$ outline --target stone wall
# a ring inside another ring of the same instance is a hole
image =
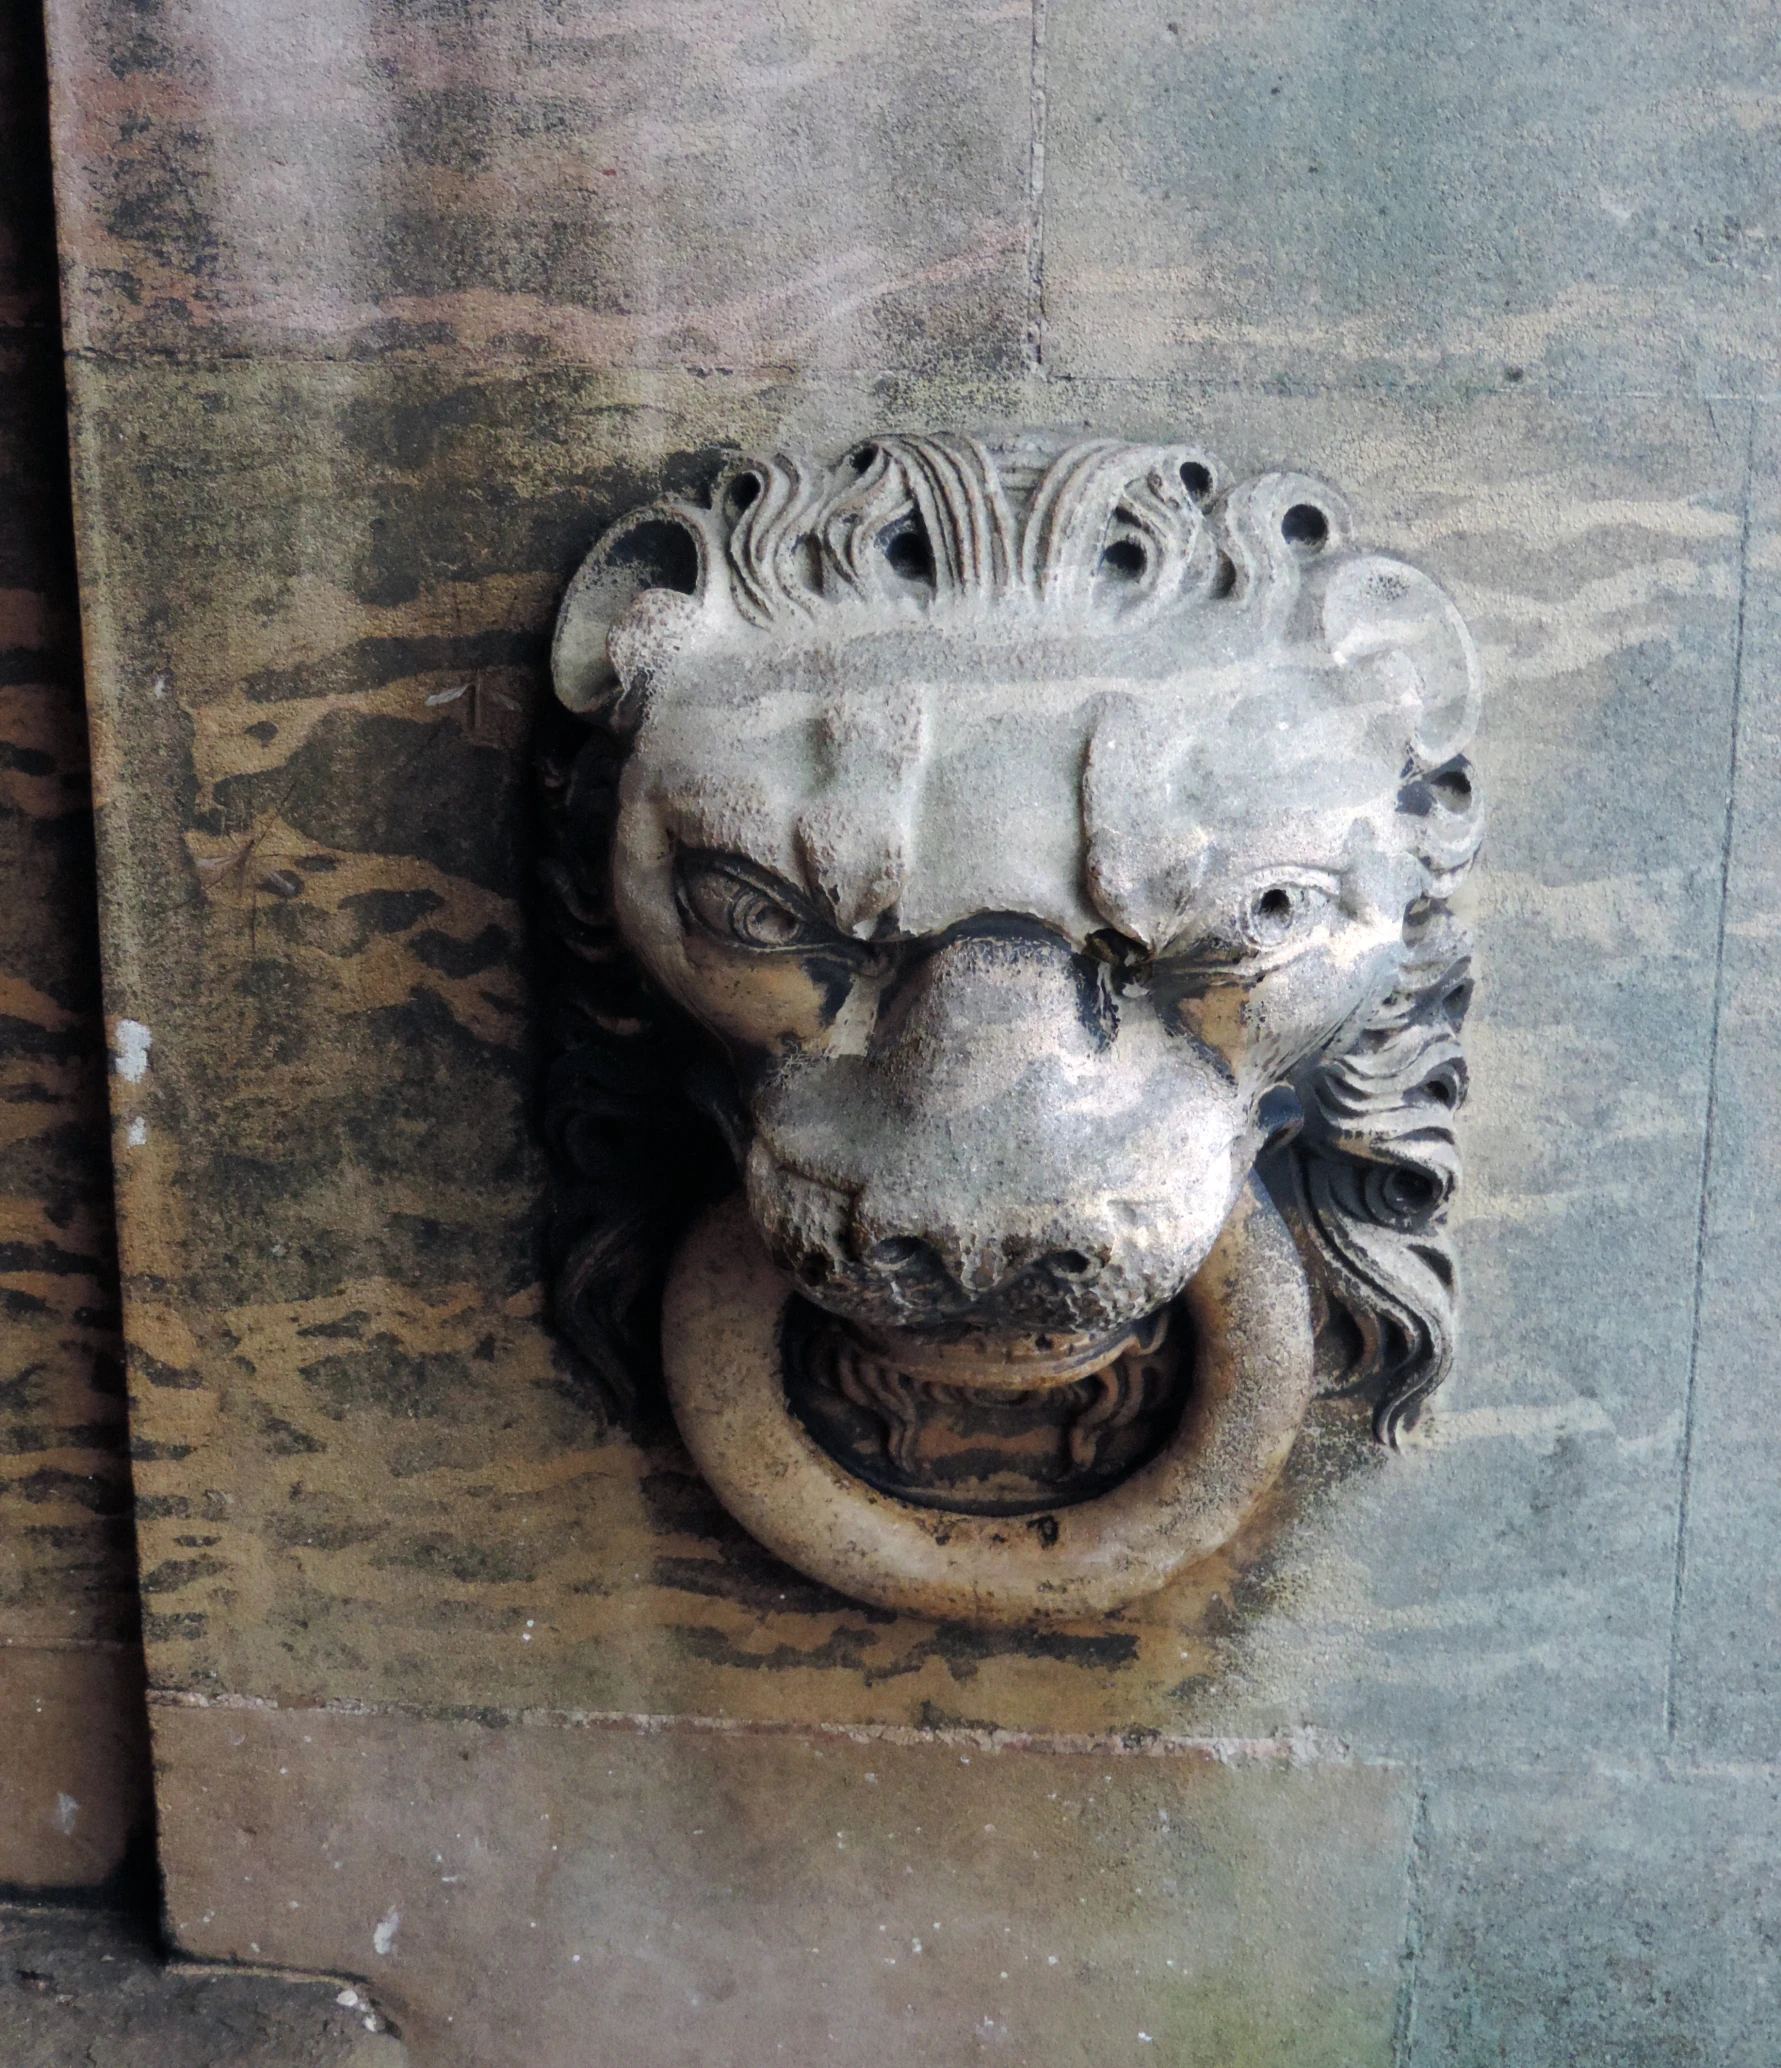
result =
[[[1764,9],[1276,4],[786,5],[50,0],[51,64],[84,619],[101,810],[101,885],[142,1576],[170,1924],[192,1952],[364,1973],[429,2060],[571,2062],[597,2019],[639,2064],[814,2059],[1243,2062],[1768,2061],[1775,2051],[1778,1557],[1763,1225],[1777,1154],[1761,1027],[1773,989],[1777,452],[1774,419],[1781,59]],[[733,448],[1016,421],[1198,438],[1235,468],[1302,464],[1351,490],[1368,534],[1442,577],[1485,649],[1490,833],[1472,899],[1479,946],[1461,1364],[1425,1430],[1387,1456],[1339,1403],[1316,1411],[1275,1505],[1220,1569],[1103,1624],[995,1635],[862,1610],[778,1568],[725,1521],[675,1445],[610,1428],[545,1324],[527,889],[545,637],[566,576],[604,521],[656,486],[698,486]]]
[[[115,1876],[146,1803],[146,1761],[106,1124],[91,831],[57,315],[42,41],[27,9],[0,18],[0,1886],[94,1886]]]

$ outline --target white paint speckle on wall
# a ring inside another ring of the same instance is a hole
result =
[[[132,1147],[140,1147],[146,1144],[148,1132],[146,1120],[139,1116],[130,1121],[126,1136],[127,1144]]]
[[[152,1032],[146,1025],[136,1020],[125,1018],[117,1022],[114,1037],[117,1074],[127,1083],[140,1083],[146,1074],[149,1051],[153,1041]]]
[[[75,1829],[80,1806],[77,1799],[65,1793],[58,1793],[53,1820],[56,1829],[65,1836],[71,1836]]]
[[[375,1926],[372,1936],[374,1952],[380,1956],[388,1956],[393,1950],[400,1923],[400,1912],[393,1906]]]

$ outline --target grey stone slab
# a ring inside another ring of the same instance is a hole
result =
[[[1781,1279],[1781,1102],[1775,1087],[1781,1013],[1781,425],[1771,411],[1760,422],[1754,457],[1737,774],[1728,863],[1713,1138],[1704,1234],[1690,1483],[1673,1705],[1678,1741],[1708,1756],[1771,1759],[1781,1756]]]
[[[857,1734],[441,1723],[408,1717],[182,1706],[156,1711],[169,1929],[193,1953],[363,1974],[427,2068],[584,2068],[595,2057],[641,2068],[749,2068],[830,2060],[925,2068],[986,2059],[1025,2067],[1386,2068],[1402,1980],[1412,1784],[1404,1772],[1346,1764],[991,1748],[965,1734],[896,1743]]]
[[[1752,2068],[1769,2068],[1781,2053],[1781,1902],[1772,1862],[1781,1839],[1781,1778],[1772,1773],[1663,1775],[1648,1770],[1580,1777],[1522,1772],[1456,1775],[1435,1785],[1418,1845],[1416,1949],[1404,2068]]]
[[[481,360],[780,369],[1019,363],[1027,318],[1031,21],[1025,9],[931,9],[914,0],[867,7],[655,0],[589,9],[532,4],[467,8],[446,0],[358,12],[316,5],[271,13],[247,0],[194,0],[145,20],[122,0],[58,0],[49,17],[67,311],[75,341],[101,349],[355,353],[461,351]]]
[[[1186,366],[1209,377],[1276,389],[1532,382],[1591,392],[1761,391],[1773,385],[1781,224],[1781,133],[1772,114],[1781,62],[1770,11],[1735,0],[1683,7],[1613,0],[1552,10],[1479,0],[1430,8],[1416,0],[1338,0],[1189,9],[1173,0],[1052,0],[1047,12],[1044,283],[1047,364],[1060,373],[1163,372]]]

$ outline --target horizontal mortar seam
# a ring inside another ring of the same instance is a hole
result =
[[[640,1736],[822,1737],[862,1744],[1048,1753],[1066,1756],[1177,1758],[1220,1765],[1329,1766],[1402,1770],[1407,1763],[1390,1756],[1358,1756],[1334,1734],[1314,1731],[1281,1737],[1200,1737],[1145,1731],[1092,1733],[1036,1732],[973,1726],[916,1726],[567,1709],[433,1706],[421,1704],[324,1701],[285,1705],[272,1698],[153,1687],[146,1697],[151,1708],[398,1720],[505,1728],[614,1731]]]
[[[493,359],[466,351],[310,352],[245,344],[198,354],[145,346],[127,349],[86,346],[65,347],[68,364],[120,370],[150,367],[203,371],[238,365],[305,368],[429,368],[498,378],[543,380],[566,374],[594,378],[677,375],[696,380],[729,379],[796,382],[809,390],[847,382],[930,379],[932,363],[807,367],[789,362],[714,365],[704,362]],[[1332,383],[1297,388],[1285,399],[1268,388],[1266,375],[1249,380],[1202,379],[1167,371],[1143,374],[1046,369],[1047,383],[1154,392],[1158,389],[1296,402],[1359,398],[1387,403],[1444,394],[1449,369],[1432,362],[1425,372],[1408,371],[1400,389],[1384,392],[1376,382]],[[1711,404],[1770,406],[1781,402],[1781,390],[1670,388],[1585,388],[1524,382],[1478,390],[1472,399],[1523,398],[1554,402]],[[1015,387],[1030,369],[1004,359],[966,369],[985,384],[1003,380]]]

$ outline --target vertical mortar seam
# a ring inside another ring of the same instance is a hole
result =
[[[1663,1724],[1666,1743],[1673,1743],[1677,1729],[1676,1699],[1687,1566],[1687,1551],[1710,1192],[1717,1121],[1718,1057],[1723,1001],[1725,949],[1741,736],[1749,548],[1758,408],[1751,404],[1747,425],[1738,552],[1738,592],[1734,634],[1727,786],[1720,860],[1719,893],[1707,1058],[1706,1087],[1693,1274],[1690,1344],[1685,1389],[1669,1642],[1663,1701]]]
[[[1047,101],[1047,26],[1048,0],[1032,0],[1029,102],[1028,238],[1027,243],[1027,319],[1023,340],[1023,360],[1029,372],[1044,377],[1045,304],[1044,299],[1044,223],[1043,218]]]
[[[1425,1778],[1418,1772],[1405,1861],[1406,1913],[1404,1941],[1400,1958],[1401,1978],[1392,2041],[1392,2068],[1410,2068],[1415,2032],[1418,1987],[1422,1950],[1422,1914],[1424,1871],[1429,1839],[1429,1790]]]

